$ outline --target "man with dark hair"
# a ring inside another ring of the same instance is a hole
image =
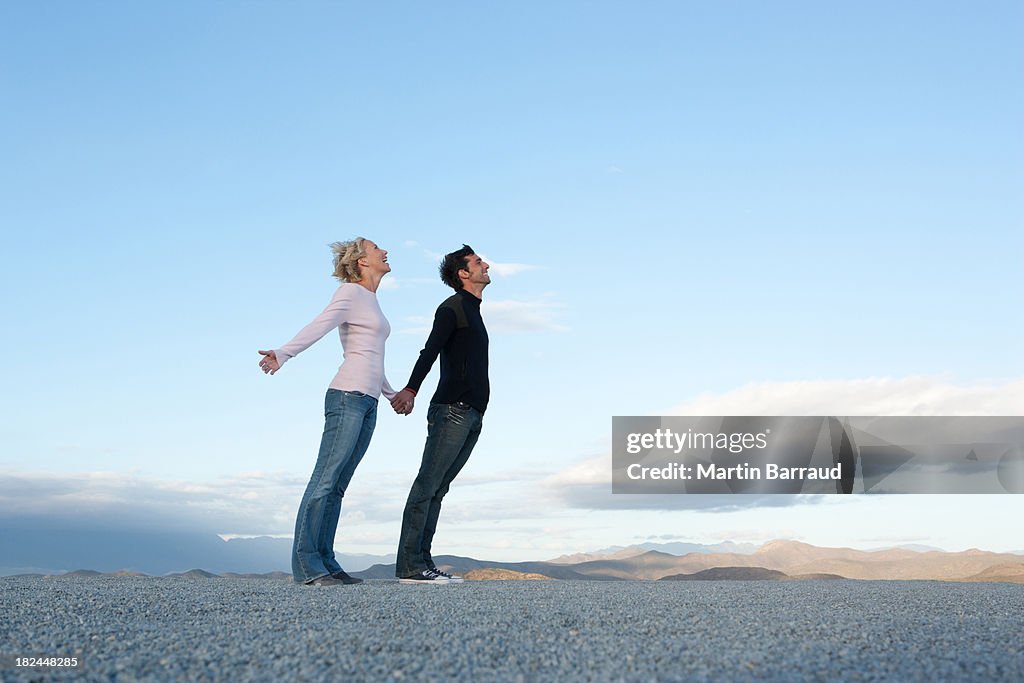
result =
[[[440,379],[427,413],[428,431],[421,466],[410,491],[404,513],[396,567],[400,583],[411,584],[461,583],[463,579],[439,570],[435,565],[430,552],[443,498],[454,479],[466,463],[479,437],[489,397],[488,362],[488,337],[480,312],[483,289],[490,283],[489,266],[466,244],[460,249],[446,255],[439,269],[442,281],[455,290],[455,294],[442,302],[436,311],[432,329],[411,374],[407,387],[396,396],[396,411],[411,411],[416,393],[440,354]]]

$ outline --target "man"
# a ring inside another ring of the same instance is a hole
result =
[[[441,358],[440,379],[427,413],[428,431],[421,466],[412,487],[405,507],[395,573],[403,584],[430,584],[461,583],[464,579],[442,572],[435,566],[430,552],[443,498],[454,479],[466,463],[478,439],[489,397],[488,362],[488,337],[480,312],[483,289],[490,283],[489,266],[466,244],[460,249],[446,255],[439,269],[442,280],[456,292],[442,303],[436,311],[432,329],[411,374],[407,387],[396,396],[396,410],[411,412],[415,396],[439,354]]]

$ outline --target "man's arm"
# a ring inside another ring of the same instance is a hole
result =
[[[418,392],[423,381],[429,372],[442,349],[456,329],[455,313],[450,308],[443,306],[436,311],[433,326],[426,342],[413,369],[406,388],[414,393]]]

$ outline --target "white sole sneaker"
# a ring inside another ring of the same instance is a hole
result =
[[[439,574],[430,570],[425,570],[419,575],[410,577],[400,578],[398,583],[407,585],[420,584],[447,584],[451,583],[450,578]]]
[[[463,583],[465,579],[461,576],[451,575],[446,572],[439,570],[435,568],[431,570],[434,574],[448,579],[452,583]]]
[[[425,579],[409,578],[400,578],[398,582],[405,585],[446,585],[452,583],[452,581],[446,578]]]

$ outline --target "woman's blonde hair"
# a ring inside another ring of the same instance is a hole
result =
[[[333,261],[334,265],[334,277],[344,282],[357,282],[362,279],[361,270],[358,260],[366,254],[365,243],[365,238],[357,237],[349,241],[331,243],[330,247],[334,255]]]

